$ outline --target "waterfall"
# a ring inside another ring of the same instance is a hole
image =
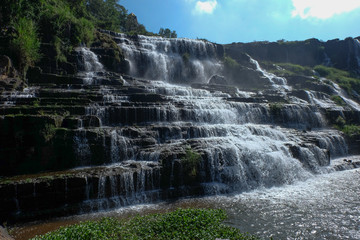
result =
[[[267,78],[275,90],[276,89],[290,90],[290,88],[287,84],[287,80],[285,78],[281,77],[279,77],[273,74],[268,72],[260,67],[259,62],[254,59],[250,57],[250,62],[254,64],[256,66],[256,70],[259,72],[261,72],[263,76]]]
[[[84,84],[89,85],[96,83],[96,79],[98,71],[99,72],[103,72],[104,68],[102,64],[100,63],[98,58],[96,54],[92,52],[89,48],[84,47],[80,47],[78,50],[83,58],[83,71],[78,74],[83,78]]]
[[[116,40],[123,51],[130,64],[130,74],[137,77],[155,80],[160,80],[168,82],[178,82],[182,83],[197,82],[205,82],[213,75],[221,72],[222,66],[219,59],[217,45],[206,41],[187,39],[167,39],[159,37],[151,37],[145,36],[129,37],[124,34],[116,34]]]
[[[21,91],[17,91],[15,90],[10,92],[4,91],[1,92],[0,100],[0,104],[2,102],[3,105],[8,106],[12,106],[16,105],[16,103],[21,101],[24,100],[35,99],[39,88],[37,87],[26,87]]]
[[[354,110],[356,111],[360,111],[360,104],[356,102],[348,97],[346,92],[342,89],[340,87],[337,83],[333,82],[331,82],[331,86],[332,85],[334,90],[337,95],[341,97],[344,101],[349,106]]]
[[[82,129],[81,129],[77,131],[73,139],[73,147],[75,151],[77,159],[80,164],[80,166],[85,166],[90,165],[91,153],[90,148],[86,135],[86,130]]]
[[[42,149],[30,149],[37,154],[42,151],[51,157],[51,164],[72,168],[48,178],[36,178],[29,183],[23,179],[16,182],[21,188],[10,191],[0,183],[0,194],[11,193],[7,200],[14,208],[4,214],[43,214],[51,209],[63,209],[68,213],[104,210],[140,203],[145,203],[172,198],[203,194],[218,194],[240,192],[289,184],[310,178],[317,174],[330,172],[335,169],[356,168],[356,164],[349,164],[344,167],[330,164],[351,152],[342,133],[328,125],[327,114],[349,109],[342,106],[338,106],[330,99],[328,91],[302,90],[297,92],[287,85],[287,81],[263,70],[255,59],[251,59],[252,68],[261,73],[271,89],[241,91],[233,86],[207,84],[208,78],[222,70],[218,45],[203,41],[184,39],[167,39],[141,36],[131,37],[121,34],[113,34],[114,38],[122,49],[130,65],[130,70],[133,77],[122,75],[128,84],[112,84],[108,81],[102,81],[100,72],[105,71],[96,55],[86,48],[79,48],[84,60],[83,85],[77,83],[65,91],[60,84],[44,84],[45,87],[30,87],[16,99],[36,98],[42,101],[46,114],[32,116],[40,107],[21,109],[32,115],[19,114],[17,106],[1,109],[4,113],[0,120],[15,129],[25,122],[56,123],[54,138],[48,142],[42,142]],[[355,112],[360,111],[360,105],[349,98],[336,83],[328,83],[326,89],[340,96]],[[59,200],[44,205],[42,209],[31,209],[31,204],[37,204],[40,197],[47,200],[59,195]],[[187,174],[188,148],[196,158],[191,175]],[[61,105],[45,106],[45,103],[62,101]],[[21,141],[31,137],[19,134]],[[25,152],[32,157],[32,151]],[[26,200],[32,203],[23,204]]]

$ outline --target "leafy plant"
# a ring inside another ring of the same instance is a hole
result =
[[[321,65],[319,65],[314,67],[314,69],[320,76],[325,77],[336,82],[351,95],[353,95],[353,91],[355,91],[360,94],[360,79],[358,78],[354,78],[351,73],[341,70],[334,68],[328,67]]]
[[[99,221],[89,221],[67,227],[62,227],[56,231],[46,234],[42,236],[37,236],[32,240],[53,240],[70,239],[74,240],[93,239],[115,240],[120,239],[121,230],[122,230],[121,226],[117,220],[112,218],[104,218]]]
[[[170,38],[177,38],[177,36],[176,31],[172,31],[168,28],[160,28],[159,33],[159,34],[161,37]]]
[[[68,227],[64,227],[54,232],[41,236],[37,236],[32,240],[38,240],[85,239],[157,239],[161,240],[174,239],[214,239],[218,238],[225,239],[247,239],[255,240],[257,238],[248,234],[244,234],[235,228],[227,226],[222,223],[226,217],[225,211],[212,209],[179,209],[170,213],[158,214],[153,214],[145,216],[138,216],[126,221],[121,222],[113,218],[105,218],[99,221],[93,222],[89,221]]]
[[[356,125],[346,125],[341,129],[346,135],[351,136],[356,135],[360,135],[360,126]]]
[[[189,62],[190,58],[190,54],[186,52],[186,53],[183,54],[182,57],[183,62],[187,64]]]
[[[337,95],[333,95],[330,97],[332,101],[333,101],[338,105],[342,106],[346,105],[345,101],[339,96]]]
[[[50,124],[45,124],[45,125],[42,131],[41,132],[42,135],[45,141],[46,142],[50,141],[54,136],[56,132],[56,127],[54,125]]]
[[[313,70],[309,67],[296,64],[288,63],[276,63],[276,64],[269,62],[262,62],[262,65],[270,72],[276,75],[281,76],[289,76],[298,75],[311,76],[314,74]]]
[[[232,69],[236,68],[240,66],[238,62],[232,58],[228,56],[225,56],[224,59],[224,63],[225,67],[227,67],[231,69]]]
[[[282,109],[283,109],[283,104],[279,103],[272,103],[269,105],[270,111],[271,113],[275,115],[276,115],[280,114]]]
[[[201,155],[190,148],[187,148],[185,152],[185,156],[181,159],[182,161],[183,169],[185,174],[190,177],[194,179],[197,175],[198,171],[198,166],[201,160]]]
[[[40,42],[38,36],[37,29],[35,23],[30,19],[23,17],[16,22],[15,21],[14,27],[17,32],[17,36],[10,42],[10,46],[12,50],[15,54],[18,61],[19,67],[21,70],[25,70],[29,66],[33,65],[36,61],[40,59],[40,51],[39,53],[40,46]]]

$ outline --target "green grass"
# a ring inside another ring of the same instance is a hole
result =
[[[248,234],[244,234],[235,228],[227,226],[222,223],[227,217],[225,211],[212,209],[179,209],[170,213],[154,214],[143,216],[138,216],[126,221],[120,221],[113,218],[104,218],[99,221],[89,221],[67,227],[63,227],[53,232],[33,238],[33,240],[57,240],[68,239],[77,240],[90,239],[94,240],[125,239],[155,239],[159,240],[178,239],[193,239],[204,240],[220,238],[223,239],[259,239],[256,237]]]
[[[186,175],[192,178],[196,177],[198,172],[198,166],[200,163],[202,159],[200,154],[194,151],[190,148],[187,148],[185,152],[185,156],[181,159],[184,171]]]
[[[353,94],[353,90],[360,94],[360,79],[358,78],[353,77],[349,72],[334,68],[327,67],[322,65],[314,66],[314,70],[321,76],[327,78],[336,82],[351,95]]]
[[[333,95],[330,97],[332,101],[334,101],[337,105],[341,106],[345,106],[346,105],[345,101],[339,96],[337,95]]]
[[[313,70],[309,67],[290,63],[274,63],[276,64],[269,62],[262,62],[261,64],[270,72],[278,76],[282,76],[282,77],[298,75],[306,76],[310,76],[314,75],[314,74]]]
[[[360,135],[360,126],[356,125],[344,125],[340,130],[345,133],[345,134],[349,136]]]
[[[33,65],[36,61],[40,59],[41,56],[39,52],[40,48],[40,42],[38,36],[36,24],[30,19],[23,17],[14,23],[14,26],[18,33],[16,37],[10,42],[10,47],[18,59],[21,70],[24,70],[28,66]]]

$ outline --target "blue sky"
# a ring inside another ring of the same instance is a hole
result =
[[[178,37],[195,38],[205,38],[211,41],[221,43],[263,41],[275,41],[281,39],[290,40],[305,40],[313,37],[325,41],[330,39],[360,36],[360,0],[120,0],[119,3],[126,7],[130,13],[134,13],[138,18],[138,22],[144,24],[148,31],[158,32],[161,27],[177,31]]]

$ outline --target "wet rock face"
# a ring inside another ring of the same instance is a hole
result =
[[[334,67],[345,70],[360,73],[360,68],[358,59],[360,52],[359,47],[360,45],[357,39],[349,38],[343,40],[336,39],[325,42],[321,42],[316,39],[311,39],[303,41],[289,42],[265,42],[243,43],[236,43],[225,45],[225,49],[226,54],[236,60],[241,54],[246,53],[258,60],[264,61],[281,62],[288,62],[301,65],[309,66],[313,66],[326,63]]]
[[[1,221],[8,221],[9,224],[15,221],[31,220],[56,216],[63,216],[85,212],[101,210],[129,205],[137,201],[142,202],[149,202],[156,201],[161,199],[160,184],[160,172],[158,164],[141,164],[134,162],[125,164],[121,167],[105,168],[97,168],[80,171],[78,170],[44,175],[32,176],[24,176],[10,180],[5,183],[0,183],[0,192],[3,197],[1,201],[0,216]]]
[[[0,92],[6,90],[10,91],[13,90],[21,89],[24,85],[24,83],[20,78],[16,70],[13,66],[11,59],[7,56],[3,55],[0,55]]]
[[[330,128],[340,115],[350,123],[358,123],[360,119],[356,105],[338,106],[329,98],[337,90],[329,84],[321,84],[308,77],[296,76],[288,79],[276,77],[263,70],[255,60],[246,54],[236,55],[237,69],[225,75],[226,85],[221,74],[227,70],[217,65],[221,52],[220,46],[195,40],[166,39],[137,36],[130,37],[110,32],[102,32],[91,48],[78,48],[73,60],[78,71],[74,74],[54,74],[35,67],[29,70],[29,87],[21,91],[4,92],[0,97],[0,177],[0,196],[7,196],[0,199],[0,221],[19,221],[90,212],[124,206],[186,196],[238,192],[290,183],[308,178],[312,174],[322,172],[334,158],[344,156],[358,148],[357,144],[347,144],[348,140],[338,131]],[[113,68],[113,63],[122,65],[121,51],[133,66],[128,71],[136,76],[149,77],[149,80],[118,73],[126,70]],[[169,77],[168,81],[156,81],[156,76]],[[122,46],[121,50],[111,45],[113,40]],[[173,80],[183,84],[171,85]],[[181,69],[186,70],[183,76]]]
[[[123,53],[121,49],[111,37],[107,34],[97,31],[95,36],[96,36],[95,40],[91,46],[91,50],[98,55],[101,63],[110,71],[120,73],[128,74],[130,67],[128,61],[126,61]]]

